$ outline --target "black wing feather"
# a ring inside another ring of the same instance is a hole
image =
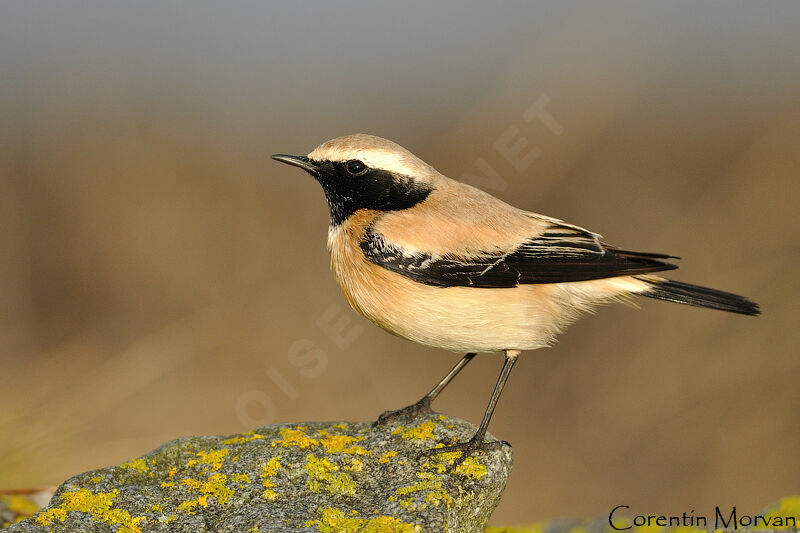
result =
[[[420,253],[409,253],[389,242],[381,235],[368,230],[361,244],[363,252],[369,261],[423,284],[442,287],[465,286],[480,288],[508,288],[523,284],[539,284],[582,281],[676,269],[676,265],[662,260],[675,257],[663,254],[641,253],[619,250],[602,244],[597,235],[576,227],[556,225],[538,236],[527,241],[508,254],[481,253],[469,260],[444,256],[438,257]]]

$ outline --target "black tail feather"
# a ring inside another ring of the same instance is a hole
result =
[[[604,243],[605,248],[614,252],[615,254],[625,256],[623,257],[638,258],[665,259],[681,259],[681,257],[673,255],[661,253],[643,252],[636,252],[622,249],[608,245]]]
[[[649,290],[640,294],[647,297],[695,306],[715,309],[752,316],[760,315],[760,309],[758,304],[742,296],[705,287],[693,285],[671,280],[646,280],[653,287]]]

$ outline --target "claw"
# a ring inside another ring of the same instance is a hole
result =
[[[462,454],[452,462],[450,468],[454,469],[457,467],[471,455],[478,451],[482,451],[486,452],[501,449],[505,446],[510,446],[508,442],[504,441],[485,441],[474,437],[468,441],[447,446],[428,449],[420,454],[420,457],[428,457],[445,453],[458,452]]]
[[[420,416],[433,413],[431,406],[431,401],[428,397],[424,397],[415,403],[400,409],[382,413],[372,425],[373,428],[385,425],[392,421],[399,420],[412,420]]]

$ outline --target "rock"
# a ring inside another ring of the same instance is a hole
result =
[[[43,489],[19,490],[4,490],[0,489],[0,530],[27,518],[34,514],[49,501],[55,490],[54,486]]]
[[[49,505],[32,517],[8,528],[7,533],[48,532],[240,532],[293,531],[404,532],[423,531],[480,532],[499,500],[512,464],[511,447],[474,455],[456,468],[451,468],[458,452],[420,459],[419,453],[442,442],[468,439],[477,428],[462,420],[431,414],[404,425],[394,424],[372,429],[369,423],[311,423],[299,425],[273,425],[233,436],[180,438],[130,462],[77,475],[59,486]]]

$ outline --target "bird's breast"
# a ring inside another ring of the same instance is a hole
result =
[[[439,287],[422,284],[373,263],[366,258],[360,245],[366,231],[381,214],[360,210],[343,223],[329,228],[328,244],[332,271],[343,294],[351,307],[363,316],[388,332],[419,343],[454,351],[498,351],[506,349],[533,349],[548,345],[559,325],[553,321],[552,287],[530,285],[504,289],[487,289],[463,287]]]
[[[356,213],[343,223],[329,228],[328,243],[332,272],[346,300],[352,308],[379,326],[393,333],[397,333],[392,326],[391,314],[394,307],[393,303],[402,298],[402,284],[391,277],[392,273],[368,261],[360,247],[360,243],[367,229],[379,214],[374,212],[364,210]]]

